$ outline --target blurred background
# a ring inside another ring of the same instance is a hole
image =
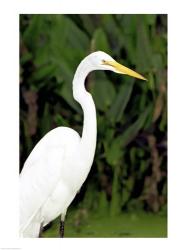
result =
[[[24,162],[35,145],[48,131],[58,126],[67,126],[73,128],[81,134],[82,129],[83,115],[79,104],[73,100],[72,91],[72,80],[76,69],[81,60],[90,53],[97,50],[102,50],[109,54],[119,62],[147,77],[147,82],[116,74],[112,72],[97,71],[90,74],[86,81],[86,88],[91,92],[96,105],[98,126],[97,146],[94,162],[90,173],[86,181],[68,210],[65,228],[65,237],[167,237],[167,231],[167,15],[74,15],[25,15],[20,15],[20,172],[23,166]],[[44,233],[44,237],[58,237],[58,219],[48,226]]]

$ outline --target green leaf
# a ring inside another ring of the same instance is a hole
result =
[[[131,165],[134,165],[135,164],[136,156],[136,147],[132,147],[130,150],[129,154],[130,154]]]
[[[134,185],[134,181],[135,181],[133,177],[132,176],[130,177],[126,180],[126,186],[129,192],[130,191],[131,191]]]
[[[29,51],[25,51],[20,59],[20,63],[23,64],[27,63],[28,61],[32,60],[32,55]]]
[[[91,92],[93,96],[96,106],[97,109],[101,111],[107,111],[108,109],[111,105],[112,104],[116,94],[115,89],[111,81],[110,81],[104,76],[103,71],[100,75],[98,71],[97,73],[97,77],[91,85],[92,87]]]
[[[145,14],[144,16],[147,23],[148,24],[152,26],[155,25],[156,21],[156,14]]]
[[[63,118],[60,114],[56,114],[54,118],[55,123],[56,121],[57,126],[64,126],[68,127],[69,126],[69,122],[64,119]]]
[[[137,27],[138,31],[137,36],[137,40],[136,57],[136,61],[137,69],[143,71],[147,71],[150,69],[150,65],[152,65],[152,61],[153,57],[152,49],[149,35],[148,28],[143,21],[143,20],[140,16],[138,19]]]
[[[137,135],[140,130],[141,129],[142,129],[148,115],[149,115],[151,108],[151,106],[150,106],[145,109],[145,110],[133,124],[129,127],[128,127],[126,131],[119,136],[118,135],[118,140],[121,145],[122,146],[124,147],[125,146],[133,140]]]
[[[121,32],[120,27],[116,21],[114,15],[106,14],[105,15],[101,15],[100,20],[101,18],[101,26],[106,35],[108,42],[108,43],[110,46],[110,51],[112,51],[113,55],[116,55],[120,53],[120,49],[124,46],[124,38]]]
[[[23,35],[23,39],[25,43],[29,49],[37,49],[39,37],[39,33],[41,32],[41,28],[45,19],[41,18],[41,15],[28,15],[29,19],[29,21],[28,26]]]
[[[134,81],[134,80],[135,79],[131,78],[123,85],[121,85],[119,92],[112,105],[110,109],[107,113],[107,117],[109,118],[112,123],[120,121],[124,113],[126,107],[130,98],[132,92]]]
[[[107,194],[103,191],[102,190],[99,194],[98,201],[98,210],[100,215],[105,215],[108,211],[108,201],[106,195]]]
[[[111,216],[115,216],[115,215],[119,214],[121,207],[121,196],[119,192],[119,175],[120,169],[119,165],[116,165],[114,169],[114,173],[112,185],[112,197],[110,209],[110,214]]]
[[[96,29],[95,33],[94,31],[92,42],[94,51],[95,50],[101,50],[107,53],[110,53],[110,47],[106,36],[104,32],[101,28],[97,28],[99,29]]]
[[[51,77],[54,73],[56,68],[55,66],[51,64],[46,64],[48,65],[43,65],[43,66],[39,68],[33,73],[32,78],[33,81],[39,81],[45,78],[51,78]]]
[[[143,173],[144,173],[147,167],[148,163],[147,161],[143,160],[140,162],[140,170],[138,176],[139,174],[139,178],[141,178],[142,174]]]
[[[96,15],[95,15],[83,14],[85,15],[80,15],[80,17],[82,21],[84,28],[89,34],[91,36],[92,36],[95,29],[95,25],[94,20],[96,17]]]
[[[40,132],[41,130],[41,134],[43,137],[46,133],[50,131],[52,122],[52,118],[51,114],[49,110],[49,105],[48,102],[45,106],[43,116],[42,114],[42,118],[39,124]]]
[[[158,53],[154,55],[152,59],[152,60],[154,71],[158,71],[162,69],[163,69],[163,62],[161,54],[158,54]]]
[[[118,165],[120,161],[123,154],[123,150],[120,144],[119,145],[119,141],[117,137],[116,139],[112,139],[114,140],[108,144],[105,143],[104,146],[105,144],[105,156],[108,163],[109,164],[112,166],[116,167],[117,163]]]
[[[150,71],[149,76],[149,80],[147,84],[148,88],[153,92],[154,95],[155,87],[155,83],[154,78],[152,73]]]

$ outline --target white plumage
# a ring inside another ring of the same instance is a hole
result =
[[[119,64],[107,54],[103,52],[94,52],[85,58],[78,67],[73,80],[73,96],[80,104],[83,110],[84,116],[83,132],[81,138],[76,131],[66,127],[59,127],[48,132],[38,143],[34,148],[27,159],[20,175],[20,237],[39,237],[40,228],[46,225],[60,215],[63,222],[64,221],[67,209],[84,182],[90,170],[93,160],[95,152],[97,128],[96,127],[96,115],[95,106],[91,95],[86,90],[84,84],[86,76],[93,70],[111,70],[118,73],[127,74],[142,79],[146,79],[137,73]]]

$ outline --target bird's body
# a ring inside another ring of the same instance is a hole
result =
[[[83,110],[84,120],[82,136],[80,137],[78,133],[72,129],[65,127],[59,127],[48,132],[37,144],[27,159],[20,175],[20,237],[38,237],[41,228],[56,218],[61,214],[61,220],[64,221],[67,209],[84,182],[89,172],[93,162],[96,144],[97,128],[95,105],[91,95],[87,92],[84,85],[85,79],[89,72],[97,69],[104,70],[111,70],[120,73],[129,74],[142,79],[142,76],[132,71],[125,73],[126,67],[122,70],[119,66],[110,56],[103,52],[96,52],[91,54],[82,61],[77,69],[73,82],[73,96],[80,104]],[[117,66],[114,67],[115,62]]]
[[[29,156],[25,164],[22,172],[20,176],[20,189],[22,190],[20,200],[20,210],[21,208],[20,219],[21,233],[23,237],[38,237],[38,232],[39,234],[41,223],[44,226],[61,214],[65,214],[68,206],[76,194],[77,186],[80,186],[79,181],[76,177],[76,168],[78,161],[78,149],[80,145],[80,137],[74,130],[67,128],[59,127],[46,134],[36,146]],[[51,159],[56,159],[52,163]],[[70,182],[71,186],[66,184]],[[31,195],[32,199],[28,199]],[[72,172],[69,171],[70,168]]]

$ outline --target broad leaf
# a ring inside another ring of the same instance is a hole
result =
[[[125,109],[127,105],[131,95],[133,87],[134,79],[130,78],[132,79],[130,80],[123,85],[121,85],[119,92],[117,96],[112,104],[111,108],[110,109],[107,113],[107,117],[109,118],[112,123],[120,121],[122,117],[124,114]]]

